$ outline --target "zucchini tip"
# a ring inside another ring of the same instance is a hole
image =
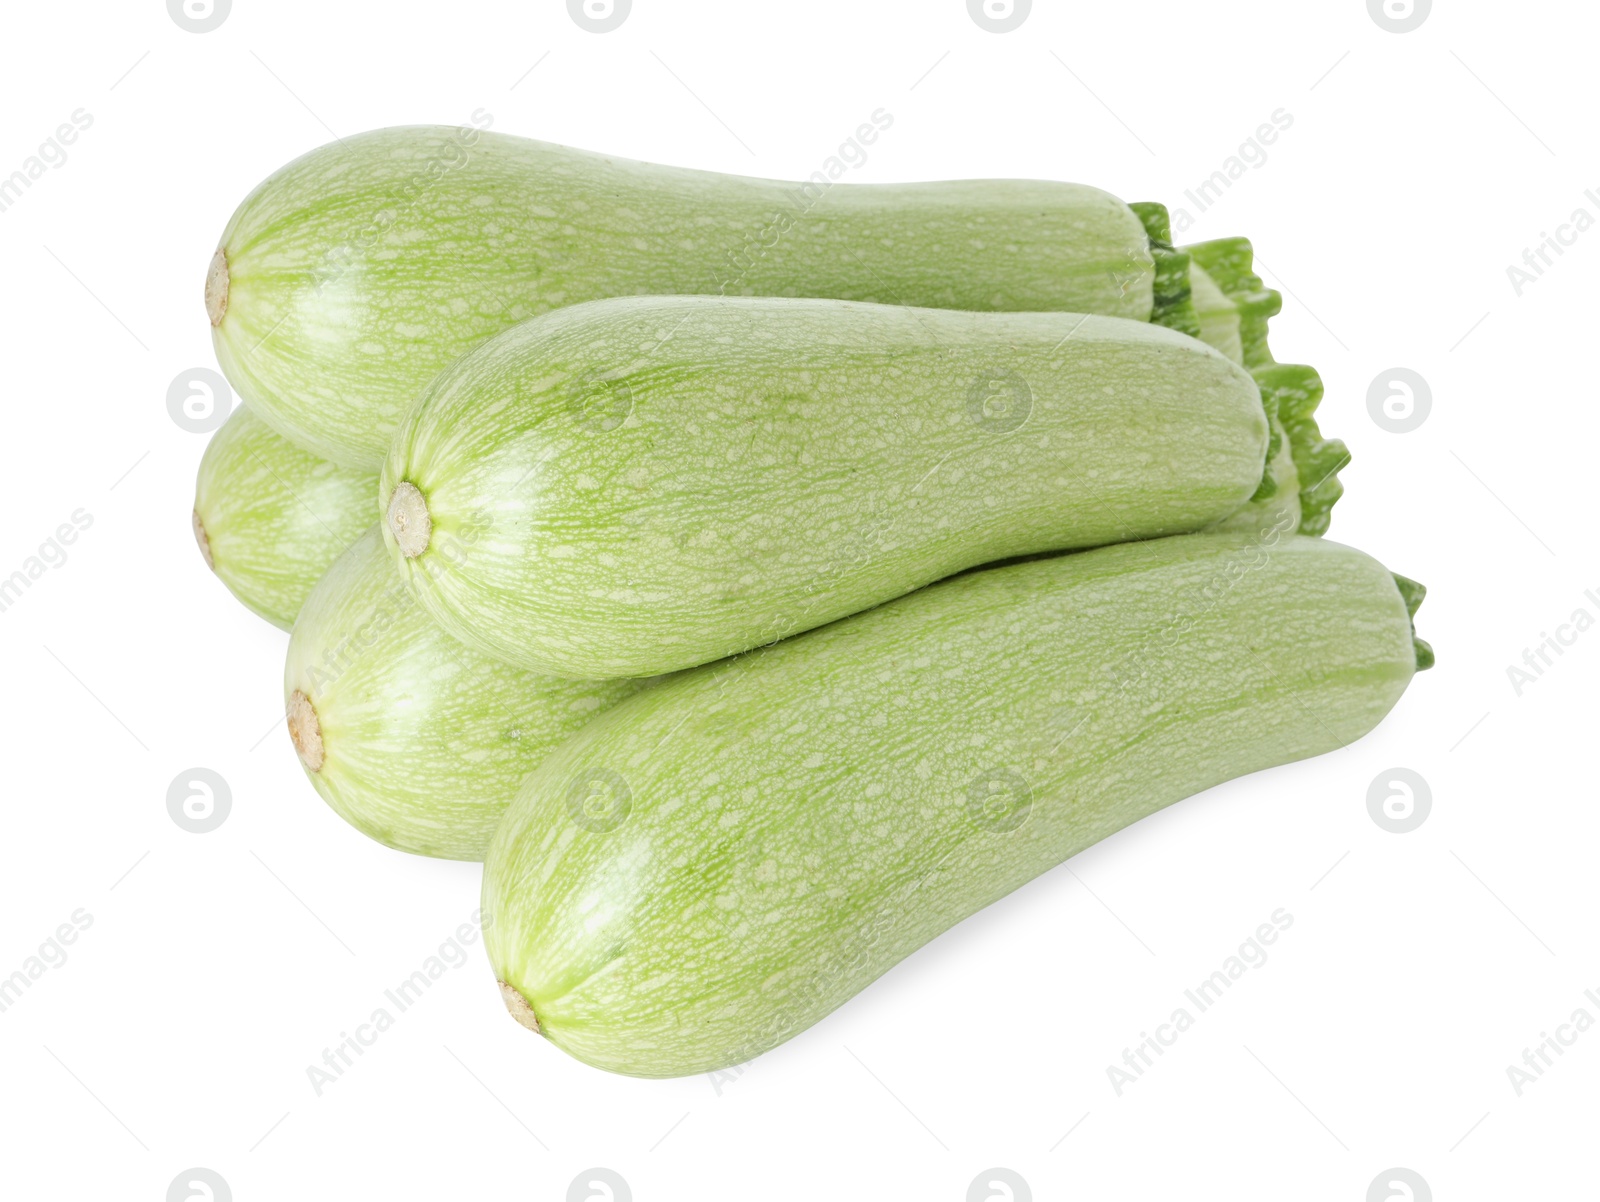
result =
[[[211,326],[219,328],[227,311],[230,279],[226,251],[219,247],[214,254],[207,272],[205,287],[205,303]]]
[[[539,1021],[532,1007],[518,989],[505,980],[500,980],[498,983],[505,1006],[512,1017],[518,1024],[536,1033],[541,1033]]]
[[[215,568],[214,560],[208,536],[202,519],[197,509],[192,514],[192,525],[197,544],[207,567],[214,572]]]
[[[410,481],[401,481],[391,494],[386,513],[387,525],[397,544],[407,558],[416,558],[426,550],[431,539],[431,516],[422,492]]]
[[[291,696],[287,710],[287,718],[290,737],[302,761],[311,772],[320,772],[325,760],[325,749],[315,708],[308,695],[297,688]]]

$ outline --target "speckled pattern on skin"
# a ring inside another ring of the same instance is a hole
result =
[[[880,185],[835,183],[811,204],[795,184],[659,166],[493,133],[437,127],[404,127],[360,134],[312,151],[272,174],[240,205],[220,239],[229,271],[227,307],[213,340],[228,380],[279,432],[335,461],[375,471],[398,419],[428,381],[462,352],[520,320],[566,305],[608,296],[697,293],[815,296],[982,310],[1086,311],[1149,320],[1154,269],[1142,223],[1124,203],[1093,187],[1045,181],[966,181]]]
[[[529,1001],[545,1036],[586,1063],[639,1076],[687,1075],[743,1061],[807,1028],[938,933],[1109,834],[1175,801],[1236,776],[1337,748],[1367,733],[1393,705],[1413,676],[1415,656],[1406,607],[1389,572],[1359,551],[1305,536],[1193,535],[1102,549],[970,573],[789,641],[685,673],[623,703],[578,734],[531,775],[491,846],[483,878],[487,943],[495,973]],[[569,820],[574,781],[623,780],[630,807],[615,828],[596,832]]]
[[[242,405],[211,438],[200,463],[194,509],[215,572],[246,607],[280,628],[289,629],[311,589],[336,557],[371,525],[378,511],[378,475],[341,468],[307,453],[276,434]]]
[[[401,562],[433,616],[457,637],[505,661],[571,676],[648,675],[704,663],[856,612],[967,567],[1011,556],[1196,530],[1237,511],[1261,481],[1270,427],[1250,374],[1205,344],[1153,324],[1061,313],[985,314],[821,300],[665,297],[609,299],[563,310],[507,331],[458,361],[421,396],[396,438],[382,476],[384,495],[408,481],[426,498],[437,546]],[[447,556],[448,535],[473,520],[487,529],[464,563]]]
[[[520,670],[484,658],[443,633],[422,610],[394,568],[374,526],[332,566],[307,601],[291,637],[285,671],[285,702],[298,690],[309,698],[320,730],[324,763],[307,777],[333,809],[358,829],[393,848],[443,858],[481,860],[498,820],[527,774],[561,741],[605,709],[644,687],[644,681],[567,681]]]

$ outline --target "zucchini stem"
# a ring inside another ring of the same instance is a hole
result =
[[[227,310],[230,278],[227,258],[225,250],[219,247],[215,253],[208,269],[205,286],[205,303],[211,326],[220,327]]]
[[[392,492],[387,509],[387,524],[397,543],[407,558],[416,558],[426,550],[431,540],[431,516],[422,492],[410,481],[402,481]]]
[[[200,514],[197,509],[192,514],[192,522],[194,534],[201,553],[208,568],[215,572],[214,558],[210,546],[209,539]]]
[[[541,1028],[536,1014],[524,996],[508,982],[502,979],[498,982],[503,1000],[508,1011],[516,1022],[535,1033],[541,1033]]]
[[[1416,636],[1415,625],[1415,616],[1427,593],[1426,585],[1396,573],[1391,574],[1406,606],[1408,617],[1412,620],[1411,631],[1416,660],[1416,670],[1420,672],[1433,667],[1435,662],[1435,655],[1430,643]]]
[[[1155,271],[1151,322],[1197,338],[1201,337],[1200,323],[1193,302],[1190,278],[1190,257],[1188,249],[1173,246],[1168,209],[1158,202],[1135,202],[1128,205],[1144,226]]]
[[[315,708],[307,694],[297,688],[291,696],[287,712],[288,728],[291,739],[304,764],[313,773],[320,772],[325,760],[325,749]]]
[[[1239,237],[1211,240],[1182,248],[1232,303],[1237,311],[1243,363],[1256,379],[1269,413],[1275,413],[1288,439],[1298,479],[1300,514],[1299,533],[1318,537],[1328,530],[1331,510],[1344,491],[1338,475],[1350,462],[1350,453],[1341,440],[1324,438],[1314,416],[1323,395],[1323,384],[1314,367],[1277,363],[1267,342],[1269,319],[1279,313],[1283,299],[1277,291],[1267,287],[1253,269],[1253,248],[1248,239]]]

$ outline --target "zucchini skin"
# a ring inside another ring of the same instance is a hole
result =
[[[979,310],[1067,310],[1149,319],[1154,267],[1143,226],[1128,205],[1097,189],[1068,183],[1008,180],[876,185],[836,183],[826,188],[653,165],[470,128],[419,126],[377,130],[318,148],[269,176],[235,211],[219,242],[223,275],[207,284],[215,348],[229,381],[277,431],[334,462],[376,471],[403,411],[435,374],[483,339],[552,308],[610,296],[697,293],[828,297]]]
[[[340,467],[307,453],[276,434],[247,408],[240,405],[211,438],[202,457],[197,479],[193,518],[196,537],[208,565],[243,604],[280,629],[290,630],[306,597],[328,566],[372,523],[378,504],[378,475]]]
[[[525,776],[560,742],[600,712],[643,687],[642,681],[574,681],[541,676],[485,659],[450,638],[427,617],[396,573],[374,525],[333,565],[305,603],[290,640],[285,670],[285,701],[302,767],[318,792],[341,817],[371,838],[399,850],[441,858],[481,861],[495,827]],[[315,753],[308,755],[304,728],[305,705],[315,714]]]
[[[962,569],[1012,556],[1192,531],[1230,515],[1251,497],[1262,477],[1270,427],[1251,375],[1205,344],[1150,323],[1063,313],[985,314],[807,299],[667,297],[600,300],[523,323],[461,358],[420,398],[394,442],[380,485],[386,498],[407,484],[425,499],[435,540],[413,557],[387,522],[384,536],[431,614],[456,637],[499,659],[554,674],[589,677],[654,675],[706,662],[850,615]],[[449,554],[448,540],[482,532],[469,554]]]
[[[795,639],[680,675],[600,716],[533,772],[495,837],[483,875],[486,945],[510,1009],[569,1054],[600,1068],[640,1076],[678,1076],[740,1063],[809,1027],[934,936],[1097,841],[1167,805],[1233,777],[1341,747],[1369,731],[1394,705],[1414,673],[1408,606],[1391,574],[1361,552],[1319,539],[1200,534],[1106,548],[969,573]],[[578,823],[579,801],[597,789],[625,802],[622,818],[598,829]]]

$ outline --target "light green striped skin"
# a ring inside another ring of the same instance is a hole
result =
[[[684,674],[622,704],[576,735],[531,775],[496,836],[484,868],[486,946],[511,1012],[579,1060],[640,1077],[691,1074],[741,1062],[808,1028],[934,936],[1102,838],[1173,802],[1239,775],[1334,749],[1364,735],[1391,709],[1413,675],[1415,656],[1406,604],[1388,571],[1359,552],[1314,538],[1192,535],[971,572],[818,631]]]
[[[482,657],[449,637],[430,620],[395,571],[374,526],[332,566],[305,604],[291,637],[285,671],[285,702],[293,716],[297,690],[315,710],[320,764],[312,770],[303,731],[290,729],[309,779],[329,805],[353,826],[382,843],[404,851],[449,859],[482,860],[495,826],[525,777],[553,748],[597,714],[644,687],[638,680],[572,681],[533,674]]]
[[[1232,514],[1204,529],[1214,532],[1294,534],[1300,526],[1301,512],[1298,490],[1298,472],[1290,443],[1275,415],[1272,420],[1274,429],[1273,452],[1267,468],[1264,490],[1268,494],[1260,499],[1254,499]]]
[[[365,133],[317,149],[272,174],[238,208],[219,241],[229,276],[226,307],[213,331],[216,353],[231,383],[281,433],[337,462],[376,471],[403,411],[428,382],[457,356],[514,323],[558,307],[609,296],[698,293],[827,297],[978,310],[1065,310],[1149,319],[1153,265],[1143,226],[1126,204],[1097,189],[1065,183],[1011,180],[879,185],[786,183],[659,166],[471,129],[408,126]]]
[[[343,469],[302,450],[276,434],[242,405],[212,437],[202,457],[197,481],[193,520],[196,538],[208,563],[236,597],[257,614],[284,630],[289,629],[313,586],[339,554],[371,524],[378,505],[377,474]]]
[[[435,540],[415,559],[394,551],[432,615],[457,637],[507,662],[570,676],[642,676],[693,666],[844,617],[970,566],[1023,554],[1194,530],[1234,512],[1251,496],[1262,477],[1269,425],[1250,374],[1202,343],[1146,322],[1058,313],[985,314],[820,300],[668,297],[615,299],[567,309],[512,329],[459,360],[424,395],[395,441],[381,481],[386,498],[404,481],[423,493]],[[468,554],[453,555],[449,539],[482,530]]]

